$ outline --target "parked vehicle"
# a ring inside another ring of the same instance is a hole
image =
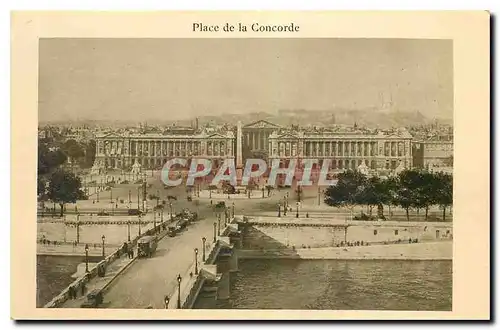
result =
[[[95,308],[99,306],[103,301],[103,297],[102,293],[100,289],[94,289],[94,290],[87,294],[87,300],[82,303],[80,307],[83,308]]]
[[[140,215],[143,213],[138,209],[129,209],[128,211],[128,215]]]
[[[138,257],[152,257],[152,256],[156,250],[157,246],[157,240],[156,236],[145,236],[141,238],[140,238],[138,242]]]
[[[169,237],[173,237],[176,236],[177,232],[176,226],[170,226],[168,227],[168,231],[167,233]]]

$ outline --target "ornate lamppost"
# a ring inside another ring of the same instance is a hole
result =
[[[299,218],[299,204],[301,203],[297,202],[296,203],[296,218]]]
[[[284,213],[283,213],[285,217],[287,214],[287,209],[288,207],[287,198],[285,195],[284,200]]]
[[[217,217],[218,222],[217,231],[217,235],[220,236],[220,219],[221,221],[220,216],[220,214],[218,214]]]
[[[104,235],[100,238],[102,238],[102,256],[105,257],[105,235]]]
[[[169,302],[170,298],[167,296],[164,297],[165,309],[168,309]]]
[[[281,205],[282,204],[278,203],[278,217],[281,217]]]
[[[88,252],[89,248],[87,243],[85,246],[85,253],[86,257],[85,261],[86,265],[86,273],[90,272],[89,271],[88,266]]]
[[[157,233],[156,222],[156,210],[153,210],[153,214],[154,220],[153,218],[154,222],[154,231],[155,235]]]
[[[216,230],[217,224],[215,221],[213,224],[214,230],[213,241],[215,244],[217,235]]]
[[[202,261],[205,262],[206,260],[205,251],[206,237],[202,237],[202,244],[203,242],[202,249]]]
[[[180,292],[182,278],[180,274],[179,274],[177,278],[178,286],[178,293],[177,308],[180,309],[181,309],[181,296],[180,298],[181,290]]]
[[[232,216],[234,219],[235,215],[235,204],[236,203],[232,202]]]
[[[77,221],[76,225],[77,233],[76,233],[77,235],[76,240],[78,245],[80,241],[80,222],[79,218],[80,216],[81,215],[77,214]]]
[[[141,215],[139,215],[138,218],[138,234],[140,237],[141,233]]]
[[[127,234],[128,241],[132,240],[130,238],[130,225],[131,223],[129,219],[127,222],[127,230],[128,228],[127,232],[128,236]]]
[[[197,260],[198,252],[198,248],[196,248],[194,249],[195,255],[195,275],[198,275],[198,258]]]

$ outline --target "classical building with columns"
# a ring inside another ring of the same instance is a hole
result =
[[[242,140],[243,148],[250,151],[254,153],[258,153],[262,154],[266,159],[269,155],[269,136],[275,131],[281,128],[280,126],[264,120],[261,120],[248,124],[242,127]]]
[[[400,166],[407,168],[412,167],[412,136],[404,129],[398,131],[388,132],[344,131],[339,131],[324,129],[320,131],[313,130],[299,131],[275,131],[269,138],[270,159],[277,159],[284,160],[286,164],[290,159],[297,159],[299,163],[303,158],[318,159],[320,164],[326,159],[331,159],[330,169],[356,169],[363,164],[372,170],[393,170]]]
[[[105,168],[130,170],[133,164],[137,162],[145,169],[160,169],[164,163],[173,158],[198,158],[211,159],[213,162],[213,167],[217,167],[226,159],[235,158],[234,143],[235,138],[233,132],[227,132],[221,133],[219,132],[207,133],[203,131],[190,135],[186,135],[172,134],[168,135],[160,134],[120,134],[112,133],[96,136],[96,163],[102,164]]]

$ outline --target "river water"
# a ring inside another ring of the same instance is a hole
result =
[[[409,310],[450,311],[452,307],[452,261],[411,261],[389,260],[240,260],[238,273],[231,273],[231,299],[215,301],[212,295],[202,294],[193,308],[246,309],[305,309],[328,310]]]

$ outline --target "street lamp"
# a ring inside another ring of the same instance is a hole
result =
[[[164,297],[165,309],[168,309],[169,301],[170,300],[168,296],[166,296]]]
[[[85,251],[86,257],[85,261],[86,265],[86,273],[90,272],[89,271],[88,266],[88,252],[89,248],[87,243],[85,246]]]
[[[138,234],[140,237],[141,233],[141,217],[139,214],[138,219]]]
[[[172,206],[172,202],[169,202],[170,212],[170,219],[173,220]]]
[[[278,203],[278,217],[281,217],[281,205],[282,204]]]
[[[218,224],[217,231],[217,235],[220,236],[220,220],[221,220],[220,218],[220,214],[217,215]]]
[[[177,278],[178,286],[178,293],[177,308],[180,309],[181,309],[180,291],[180,290],[182,278],[180,274],[179,274]]]
[[[198,275],[198,261],[197,257],[198,253],[198,248],[196,248],[194,249],[195,255],[195,275]]]
[[[128,200],[130,206],[131,202],[131,190],[129,190],[128,192],[129,202]]]
[[[236,203],[232,202],[232,213],[233,219],[235,216],[235,204]]]
[[[299,202],[296,202],[296,218],[299,218]]]
[[[104,235],[100,238],[102,238],[102,256],[105,257],[105,237]]]
[[[156,225],[156,210],[153,210],[153,214],[154,218],[153,221],[154,219],[154,232],[156,235],[157,230]]]
[[[206,258],[205,253],[205,249],[206,237],[202,237],[202,244],[203,242],[202,249],[202,261],[205,262]]]
[[[214,230],[213,241],[215,244],[216,240],[216,236],[217,238],[216,234],[216,230],[217,224],[215,221],[213,224]]]
[[[285,195],[284,200],[284,216],[288,215],[287,214],[287,209],[288,205],[287,202],[287,198]]]
[[[127,228],[128,230],[127,229],[128,236],[127,234],[128,238],[128,241],[132,240],[130,238],[130,220],[128,220],[127,223]]]
[[[77,216],[77,221],[76,225],[77,233],[76,232],[77,236],[76,238],[77,244],[79,244],[80,238],[80,233],[79,229],[80,225],[80,221],[79,219],[80,215],[78,213]]]

